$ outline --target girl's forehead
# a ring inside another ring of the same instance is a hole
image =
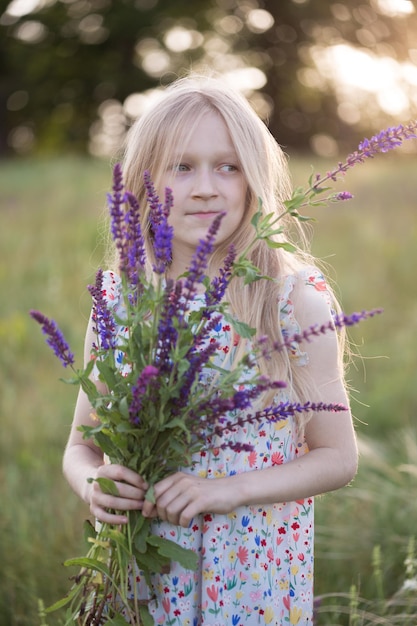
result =
[[[182,155],[188,151],[199,151],[203,152],[205,149],[214,152],[218,152],[227,155],[236,157],[236,148],[229,128],[223,117],[218,112],[212,111],[207,111],[178,128],[168,140],[169,145],[167,148],[171,155]]]

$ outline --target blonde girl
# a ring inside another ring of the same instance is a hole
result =
[[[140,475],[120,466],[105,464],[102,453],[76,429],[91,422],[91,406],[81,390],[64,459],[64,471],[73,489],[89,504],[91,512],[98,520],[121,525],[128,521],[123,511],[138,509],[153,520],[153,531],[199,553],[199,571],[187,572],[174,562],[170,572],[154,576],[151,598],[139,572],[132,581],[148,603],[156,624],[192,624],[196,626],[275,624],[311,624],[313,611],[313,497],[348,484],[356,473],[357,451],[350,410],[341,413],[321,412],[306,417],[290,417],[284,422],[245,425],[236,434],[236,439],[253,444],[253,452],[234,452],[217,448],[196,456],[194,465],[165,478],[155,486],[156,505],[144,500],[147,485]],[[145,204],[144,171],[148,169],[160,195],[167,186],[173,190],[174,203],[169,220],[174,227],[173,256],[166,276],[175,279],[186,270],[197,244],[218,212],[224,213],[208,272],[211,277],[218,271],[232,242],[239,254],[253,238],[252,218],[262,199],[262,212],[281,215],[290,192],[288,168],[282,150],[247,101],[217,79],[191,75],[167,88],[159,101],[133,125],[128,136],[123,162],[125,185],[140,201],[150,270],[154,258],[152,233]],[[281,239],[296,244],[296,253],[267,247],[263,241],[257,242],[249,258],[270,280],[260,280],[248,286],[233,280],[226,294],[232,313],[275,341],[309,326],[328,322],[338,302],[308,252],[297,222],[286,215],[281,221],[284,230]],[[296,346],[262,363],[261,368],[272,378],[288,382],[278,399],[348,404],[343,374],[343,345],[338,335],[331,333],[303,346]],[[238,339],[225,322],[216,329],[216,339],[220,342],[219,363],[224,364],[227,353],[231,368],[235,357],[251,347]],[[112,271],[107,273],[105,287],[109,305],[118,309],[117,258]],[[97,483],[87,483],[89,477],[109,477],[117,483],[119,496],[104,495]],[[94,336],[90,322],[86,338],[85,359],[89,359]]]

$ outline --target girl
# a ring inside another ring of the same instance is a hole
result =
[[[91,440],[84,440],[78,426],[91,423],[91,407],[81,389],[63,463],[66,479],[99,521],[122,525],[128,517],[115,511],[142,510],[144,516],[153,518],[153,532],[193,549],[200,555],[198,572],[190,572],[173,563],[170,572],[154,576],[155,598],[150,598],[149,609],[157,624],[212,626],[311,624],[313,611],[313,496],[342,487],[351,481],[357,469],[357,450],[350,412],[322,412],[278,422],[246,425],[236,434],[237,440],[250,442],[255,448],[250,453],[215,449],[196,455],[194,466],[172,474],[155,485],[156,505],[143,499],[148,486],[138,474],[121,466],[107,464]],[[174,228],[172,264],[167,268],[167,277],[176,279],[187,269],[198,242],[217,213],[225,212],[208,269],[210,277],[216,274],[232,241],[239,254],[253,237],[251,219],[261,198],[264,213],[283,213],[283,202],[290,194],[286,161],[280,147],[246,101],[217,80],[190,76],[167,88],[162,99],[132,126],[128,138],[123,167],[126,186],[141,202],[149,265],[154,261],[142,173],[148,169],[159,193],[168,185],[173,191],[174,203],[169,220]],[[328,322],[337,303],[310,256],[300,250],[295,253],[269,248],[260,240],[251,253],[251,261],[273,281],[260,280],[247,286],[233,279],[226,297],[235,316],[277,341],[303,328]],[[287,388],[280,391],[279,400],[307,401],[348,404],[343,375],[341,338],[330,332],[312,342],[278,354],[259,366],[273,379],[287,381]],[[249,349],[223,325],[219,337],[231,363],[240,351]],[[118,309],[118,274],[107,272],[105,288],[108,304]],[[105,495],[96,482],[86,482],[89,477],[106,477],[116,482],[119,496]],[[85,357],[88,361],[95,336],[90,321],[85,342]],[[299,227],[292,218],[288,218],[287,230]],[[145,595],[139,572],[135,582]]]

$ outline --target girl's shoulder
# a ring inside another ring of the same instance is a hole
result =
[[[119,275],[115,272],[111,270],[107,270],[103,272],[102,289],[102,293],[108,307],[113,308],[117,307],[120,303],[121,291],[121,279]]]
[[[331,290],[322,272],[317,268],[313,266],[307,266],[289,275],[284,275],[280,280],[281,295],[280,300],[286,300],[292,292],[297,299],[312,301],[318,298],[330,307],[334,304]]]
[[[331,291],[324,276],[319,269],[313,266],[308,266],[293,273],[283,276],[280,280],[279,315],[281,331],[284,339],[288,339],[310,326],[317,323],[322,323],[323,318],[330,320],[334,312],[333,307],[333,299]],[[290,355],[297,365],[304,365],[308,363],[307,353],[301,350],[299,344],[294,342],[290,351]]]

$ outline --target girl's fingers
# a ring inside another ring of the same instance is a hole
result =
[[[127,517],[125,511],[141,510],[144,502],[145,494],[148,488],[147,484],[140,475],[133,471],[120,465],[107,464],[100,466],[97,472],[96,479],[101,478],[105,478],[113,481],[117,489],[118,495],[112,495],[102,490],[99,482],[95,480],[92,486],[90,502],[90,511],[99,521],[114,524],[123,524],[127,523]]]
[[[105,464],[100,466],[97,472],[97,478],[101,477],[108,478],[116,482],[123,482],[145,490],[149,487],[146,482],[139,474],[130,469],[116,464]]]

